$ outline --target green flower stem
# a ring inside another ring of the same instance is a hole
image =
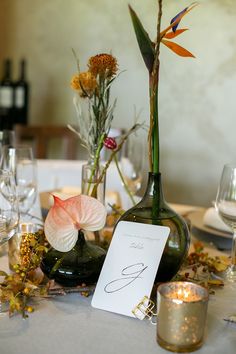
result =
[[[136,204],[134,199],[124,178],[121,171],[118,163],[117,157],[115,154],[114,159],[117,169],[118,173],[120,177],[125,189],[133,204],[134,205]]]
[[[52,277],[59,267],[63,261],[65,257],[67,254],[65,253],[61,258],[57,260],[57,261],[54,265],[50,273],[49,277]]]
[[[160,177],[159,175],[159,179],[154,178],[153,191],[153,196],[152,211],[152,223],[157,225],[158,223],[157,219],[156,218],[159,213],[160,208],[160,204],[162,189],[161,189],[162,187]]]
[[[158,102],[158,89],[159,79],[160,61],[159,57],[160,55],[161,29],[162,7],[162,0],[158,0],[158,9],[157,32],[157,41],[155,47],[154,61],[152,71],[149,77],[149,81],[150,109],[150,133],[149,138],[151,141],[149,148],[151,144],[151,158],[152,166],[151,172],[156,173],[160,173],[160,146],[159,137]],[[157,184],[155,180],[154,184],[152,214],[153,223],[156,224],[156,215],[158,215],[160,208],[160,196],[161,180]]]
[[[150,106],[150,123],[149,146],[149,154],[150,170],[155,173],[159,173],[160,169],[160,158],[159,137],[159,133],[158,110],[158,92],[159,76],[160,62],[159,57],[160,53],[161,29],[162,7],[162,0],[158,0],[158,10],[157,33],[157,40],[155,48],[154,61],[152,70],[149,77],[149,84]]]
[[[158,5],[159,9],[158,13],[157,30],[157,38],[154,55],[154,60],[152,68],[149,72],[149,94],[150,116],[150,125],[148,138],[149,152],[149,161],[150,171],[155,173],[159,173],[160,169],[160,158],[159,135],[158,110],[158,92],[159,76],[160,62],[159,58],[160,54],[161,28],[162,6],[162,0],[158,0]]]
[[[95,174],[97,170],[98,164],[99,166],[100,153],[103,146],[103,142],[106,135],[107,134],[102,134],[102,136],[100,138],[97,150],[96,151],[94,162],[94,167],[93,167],[91,175],[89,179],[87,191],[87,195],[89,195],[91,184],[95,175]]]
[[[155,173],[159,173],[160,152],[159,141],[159,131],[158,112],[158,99],[157,90],[156,90],[153,95],[153,103],[152,101],[153,107],[153,115],[154,119],[153,120],[152,139],[152,171]]]

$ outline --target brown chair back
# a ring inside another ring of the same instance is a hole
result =
[[[15,133],[16,140],[16,144],[21,144],[26,143],[32,146],[34,153],[35,158],[42,159],[51,158],[49,150],[54,148],[59,155],[59,157],[57,153],[57,158],[66,159],[76,159],[77,155],[78,137],[71,131],[65,126],[52,126],[48,125],[40,126],[39,125],[31,126],[15,125],[14,129]],[[54,142],[54,145],[51,144]]]

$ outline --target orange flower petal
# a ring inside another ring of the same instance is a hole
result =
[[[195,56],[187,50],[179,45],[173,42],[162,39],[162,41],[161,42],[174,52],[178,55],[184,57],[191,57],[195,58]]]
[[[186,10],[187,11],[182,12],[178,18],[165,29],[160,33],[160,37],[163,38],[166,33],[180,22],[183,17],[195,7],[199,4],[196,2],[195,2],[189,6]]]
[[[94,198],[83,195],[69,198],[65,200],[62,200],[58,197],[54,196],[54,206],[50,209],[46,219],[44,228],[46,237],[49,243],[56,249],[62,252],[66,252],[72,249],[76,243],[78,238],[78,230],[82,229],[92,231],[100,230],[105,224],[106,218],[106,209],[103,204]]]
[[[168,39],[172,39],[181,34],[187,30],[189,29],[179,29],[174,32],[170,32],[165,34],[164,37],[164,38]]]

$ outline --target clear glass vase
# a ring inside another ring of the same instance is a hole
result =
[[[103,168],[99,163],[96,167],[93,160],[89,160],[88,163],[83,165],[82,168],[82,183],[81,188],[82,194],[92,196],[98,200],[103,204],[105,204],[105,175],[103,178],[99,183],[99,181]],[[85,234],[87,239],[96,242],[96,244],[100,244],[101,242],[100,232],[98,231],[93,232],[89,231],[86,231]]]
[[[100,177],[102,172],[103,167],[99,164],[96,166],[93,161],[94,160],[89,160],[88,163],[83,165],[82,168],[82,183],[81,188],[82,194],[87,195],[91,195],[97,199],[103,204],[105,203],[105,177],[98,183]]]
[[[149,173],[149,177],[146,191],[143,198],[138,204],[127,211],[122,215],[119,221],[128,221],[149,224],[167,226],[170,228],[170,232],[159,266],[156,277],[155,282],[163,282],[171,280],[177,273],[188,251],[190,242],[190,237],[187,225],[183,218],[168,206],[164,199],[161,180],[161,174],[157,173]]]

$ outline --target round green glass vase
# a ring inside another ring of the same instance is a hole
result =
[[[148,224],[163,226],[166,226],[170,228],[170,233],[168,237],[156,276],[155,282],[163,282],[171,280],[176,275],[182,264],[187,254],[190,243],[190,234],[186,223],[182,217],[169,207],[165,201],[162,188],[161,175],[160,173],[149,173],[149,176],[146,191],[141,201],[136,205],[124,213],[118,221],[127,221]]]
[[[85,240],[83,232],[79,230],[78,235],[78,239],[75,246],[69,252],[59,252],[52,247],[47,253],[41,263],[41,268],[45,275],[50,279],[54,279],[59,284],[66,286],[75,286],[84,283],[88,285],[96,282],[97,281],[106,256],[106,251],[100,247],[90,242]]]

